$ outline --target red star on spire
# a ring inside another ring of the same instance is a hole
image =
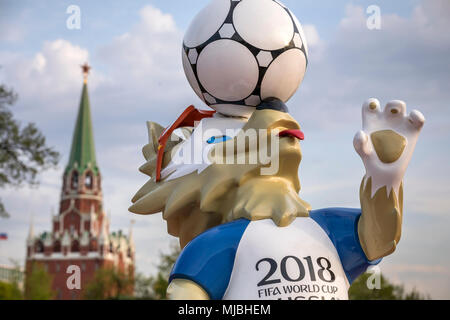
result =
[[[91,66],[89,66],[87,62],[85,64],[81,65],[82,70],[84,78],[84,82],[87,83],[87,79],[89,75],[90,69],[91,71]]]

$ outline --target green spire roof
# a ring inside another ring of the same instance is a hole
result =
[[[88,93],[87,83],[85,80],[83,87],[80,105],[73,136],[71,151],[68,166],[67,164],[66,172],[76,169],[80,173],[89,168],[96,174],[98,174],[98,168],[96,162],[95,149],[94,145],[92,121],[91,118],[90,105]]]

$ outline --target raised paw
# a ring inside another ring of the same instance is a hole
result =
[[[387,186],[388,192],[393,188],[398,193],[406,169],[410,161],[420,132],[425,122],[424,116],[418,111],[414,110],[408,116],[406,112],[406,104],[402,101],[396,100],[389,102],[382,111],[378,99],[370,99],[364,103],[362,111],[363,125],[363,129],[357,133],[354,139],[354,145],[356,150],[361,157],[366,168],[366,180],[372,177],[372,191],[373,195],[380,187]]]

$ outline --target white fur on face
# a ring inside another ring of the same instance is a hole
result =
[[[220,137],[227,136],[232,139],[237,135],[240,130],[244,127],[248,120],[243,118],[231,118],[218,115],[212,118],[205,118],[197,124],[191,136],[189,137],[173,150],[172,161],[161,171],[161,179],[167,181],[173,180],[185,176],[194,172],[200,173],[213,163],[208,157],[210,152],[215,145],[214,143],[208,143],[208,140],[213,137]]]

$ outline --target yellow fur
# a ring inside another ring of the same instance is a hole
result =
[[[163,212],[163,218],[167,221],[169,234],[180,238],[182,248],[196,236],[208,229],[223,223],[242,218],[251,220],[272,219],[278,226],[287,226],[297,217],[309,216],[310,205],[299,198],[300,184],[298,177],[298,169],[302,157],[299,141],[290,137],[281,138],[279,147],[274,155],[280,160],[278,173],[268,176],[261,175],[261,169],[270,166],[270,164],[247,164],[226,164],[224,148],[229,144],[237,144],[239,140],[244,141],[247,130],[266,129],[269,136],[272,130],[299,129],[299,125],[289,114],[273,110],[256,110],[241,132],[232,140],[217,145],[209,155],[214,163],[200,173],[195,172],[175,180],[155,182],[156,154],[158,146],[157,139],[163,130],[161,126],[149,122],[149,144],[144,147],[143,152],[147,162],[139,170],[150,176],[150,180],[140,189],[132,200],[134,204],[130,207],[130,211],[139,214],[151,214]],[[233,157],[248,160],[256,150],[247,146],[243,148],[236,148]],[[177,148],[177,143],[173,143],[165,149],[164,166],[168,164],[173,150]],[[264,146],[269,155],[271,147],[270,138],[266,146],[258,141],[257,151]]]

